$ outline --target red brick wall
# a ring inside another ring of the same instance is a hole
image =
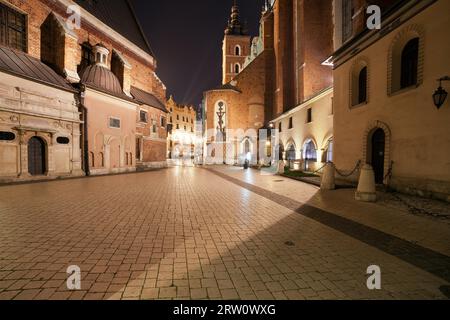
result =
[[[81,30],[75,30],[78,36],[78,44],[89,41],[92,46],[100,42],[104,44],[112,52],[113,48],[122,53],[127,60],[132,66],[131,74],[132,80],[132,85],[153,93],[163,101],[166,99],[166,93],[162,84],[154,75],[155,68],[140,57],[129,50],[122,44],[118,43],[107,35],[104,31],[96,29],[83,20],[82,21]],[[28,53],[33,56],[39,59],[41,58],[41,50],[40,46],[41,40],[41,26],[51,12],[53,11],[63,17],[67,17],[66,8],[61,7],[57,2],[50,0],[7,0],[6,3],[9,3],[27,14],[28,26]],[[81,47],[79,46],[76,50],[72,50],[73,54],[67,59],[74,59],[74,64],[78,65],[81,60]]]
[[[299,65],[305,64],[302,70],[302,79],[299,79],[300,96],[296,103],[299,104],[322,90],[331,86],[333,82],[332,68],[328,66],[323,66],[322,63],[333,54],[333,37],[332,6],[329,0],[305,0],[303,10],[303,32],[298,35],[304,49],[304,61],[300,61]]]

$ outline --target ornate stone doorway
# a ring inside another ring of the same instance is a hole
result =
[[[35,176],[44,175],[46,171],[46,151],[45,142],[41,138],[37,137],[32,137],[28,143],[28,170],[31,176]]]

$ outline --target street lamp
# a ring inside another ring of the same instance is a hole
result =
[[[435,92],[433,95],[433,100],[435,105],[439,110],[441,107],[445,102],[448,95],[447,91],[446,90],[442,88],[442,81],[450,81],[450,77],[448,76],[441,78],[437,81],[439,81],[439,87]]]

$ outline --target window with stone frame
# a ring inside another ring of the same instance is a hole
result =
[[[148,113],[144,110],[140,110],[140,122],[145,123],[149,122],[148,121]]]
[[[156,120],[152,120],[152,133],[156,134],[157,132],[157,124]]]
[[[160,121],[161,127],[164,127],[162,128],[166,127],[166,118],[162,116],[161,115]]]
[[[21,13],[6,5],[0,2],[0,44],[20,51],[27,52],[27,36],[26,15]]]
[[[120,129],[121,127],[121,120],[118,118],[110,117],[109,120],[109,127],[112,128]]]

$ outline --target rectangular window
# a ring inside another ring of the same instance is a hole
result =
[[[307,110],[307,123],[311,123],[313,121],[312,116],[312,108],[311,108]]]
[[[165,117],[161,117],[160,120],[161,118],[161,122],[160,123],[162,128],[163,126],[163,129],[166,125],[166,121]]]
[[[342,41],[345,42],[349,39],[350,39],[353,33],[353,0],[342,0]]]
[[[282,132],[282,122],[280,122],[279,125],[279,132]]]
[[[148,121],[148,113],[146,111],[142,110],[140,110],[140,122],[147,123]]]
[[[178,123],[176,126],[176,130],[177,128],[179,131],[180,127]]]
[[[153,133],[157,133],[157,122],[154,120],[153,119],[152,126],[152,131]]]
[[[293,117],[289,118],[289,129],[293,129],[293,118],[291,118]]]
[[[25,52],[27,51],[27,45],[26,22],[26,16],[7,6],[1,3],[0,4],[0,43],[5,46],[18,50]]]
[[[115,118],[111,117],[109,119],[109,127],[111,128],[115,128],[120,129],[121,127],[121,120],[119,118]]]

